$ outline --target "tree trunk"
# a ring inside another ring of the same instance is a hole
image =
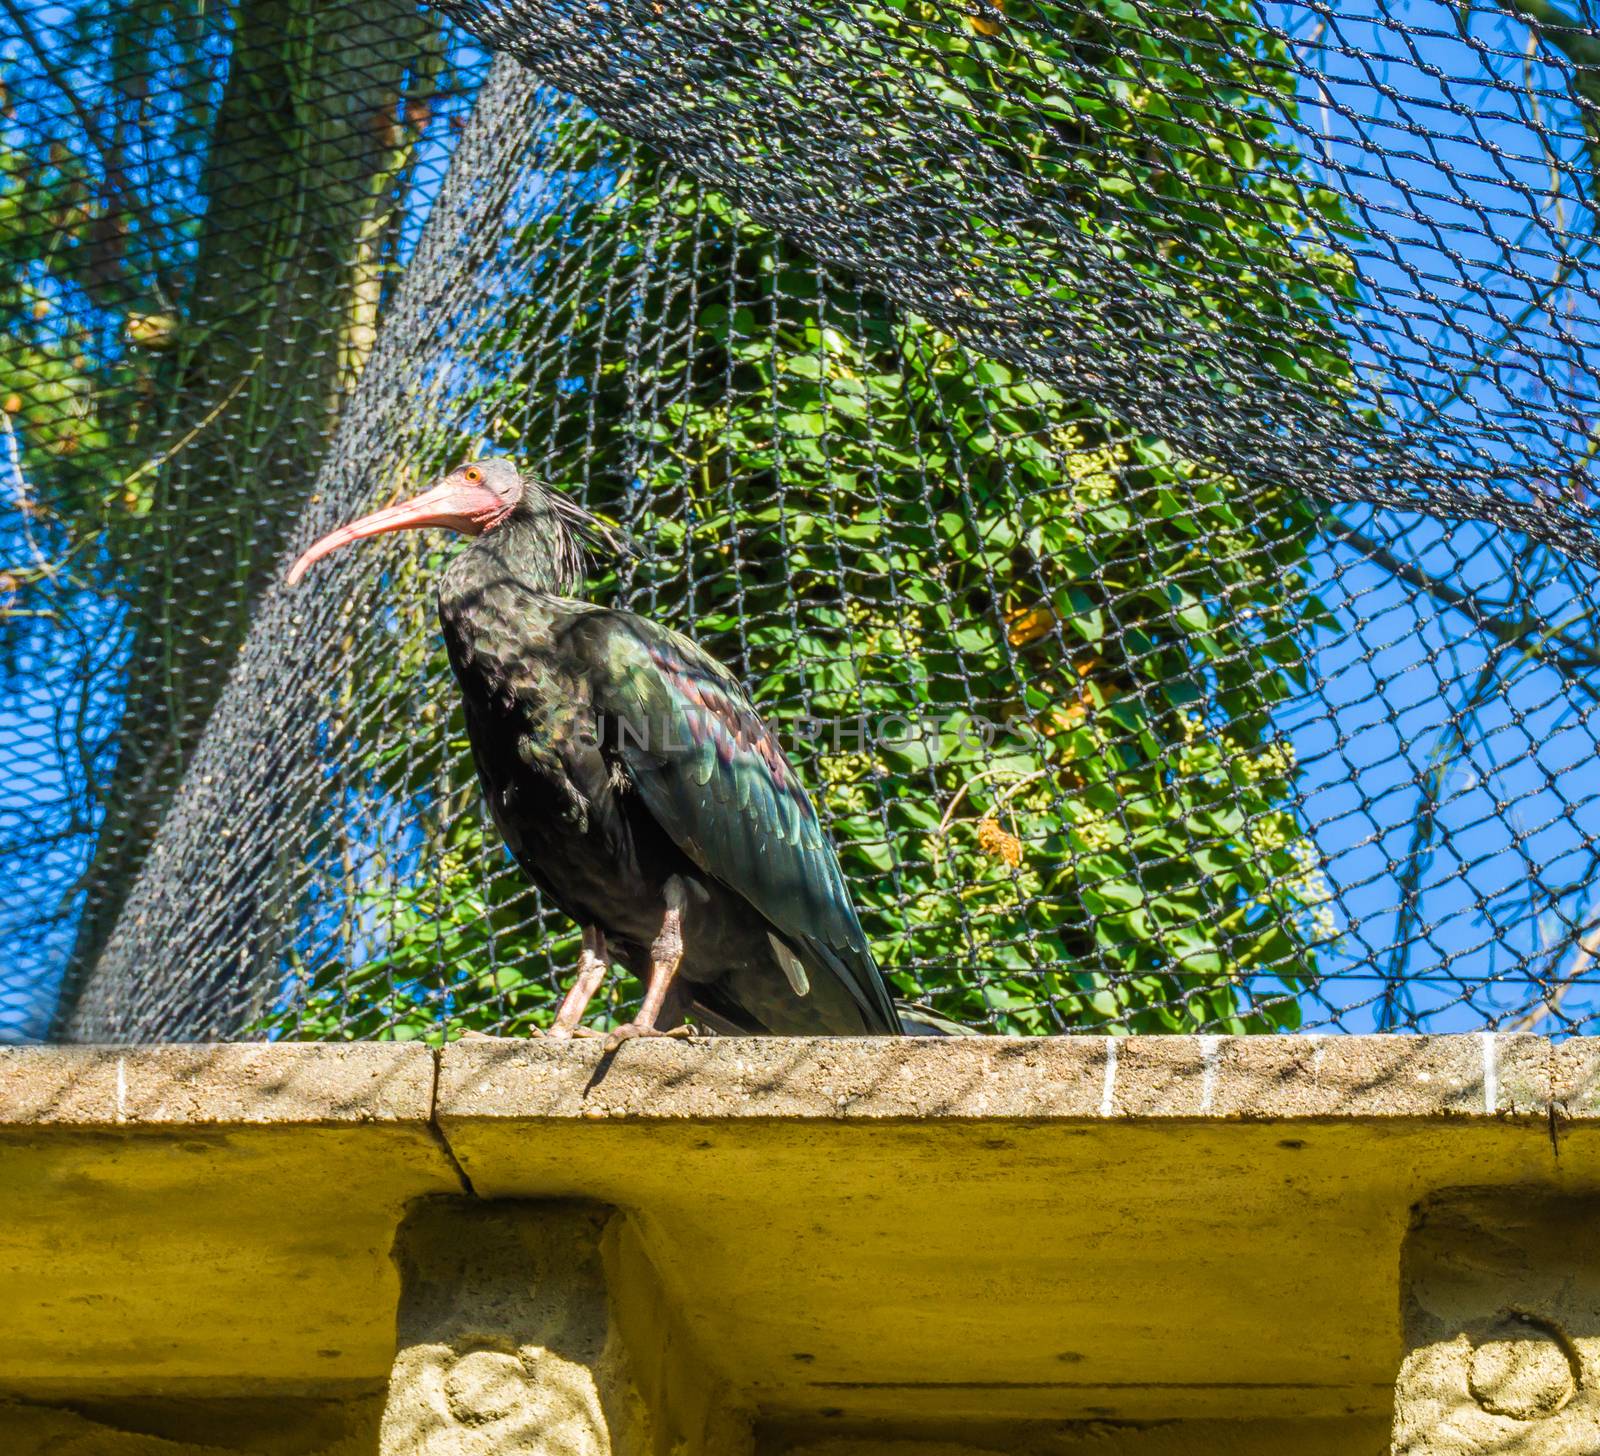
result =
[[[84,978],[104,946],[243,641],[255,601],[276,567],[287,529],[302,509],[340,411],[372,347],[407,147],[404,102],[425,100],[440,67],[439,27],[409,0],[365,0],[331,5],[312,0],[240,0],[229,71],[204,171],[205,214],[164,424],[150,446],[156,476],[129,604],[131,645],[114,766],[57,1024],[62,1028]]]

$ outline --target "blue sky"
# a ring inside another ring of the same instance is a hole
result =
[[[1527,53],[1527,29],[1499,13],[1477,13],[1463,32],[1454,6],[1421,3],[1387,6],[1362,0],[1337,6],[1327,22],[1299,6],[1278,6],[1318,76],[1302,86],[1302,145],[1376,238],[1356,248],[1367,292],[1403,318],[1403,327],[1366,309],[1356,357],[1382,372],[1392,409],[1412,421],[1434,406],[1477,433],[1475,449],[1505,465],[1509,480],[1546,480],[1581,451],[1598,413],[1591,359],[1597,339],[1596,277],[1585,255],[1594,220],[1584,197],[1584,144],[1560,74]],[[1461,614],[1440,608],[1342,546],[1329,547],[1319,560],[1323,599],[1357,630],[1320,644],[1314,663],[1332,712],[1309,702],[1284,715],[1304,766],[1305,810],[1337,887],[1347,940],[1338,953],[1354,979],[1366,963],[1409,971],[1414,1004],[1448,1008],[1430,1024],[1443,1031],[1477,1026],[1498,1001],[1493,990],[1463,1000],[1464,984],[1494,977],[1600,908],[1600,886],[1586,841],[1600,833],[1595,749],[1600,723],[1586,694],[1537,663],[1478,682],[1487,659],[1482,640]],[[1593,643],[1594,573],[1476,526],[1418,521],[1403,538],[1399,554],[1448,581],[1472,586],[1490,605],[1507,602],[1514,560],[1524,598],[1518,614],[1535,611]],[[1396,947],[1399,897],[1388,864],[1420,853],[1430,856],[1425,916],[1435,925],[1410,948]],[[1417,844],[1419,781],[1438,769],[1442,799],[1431,849]],[[1465,358],[1491,362],[1448,404]],[[1506,321],[1526,315],[1521,347],[1497,347]],[[1595,991],[1579,986],[1563,1003],[1570,1014],[1595,1008]],[[1484,443],[1484,422],[1499,425],[1500,438]],[[1364,1030],[1373,1018],[1356,1014],[1344,1026]],[[1550,180],[1565,172],[1559,198]]]

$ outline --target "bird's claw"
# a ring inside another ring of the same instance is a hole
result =
[[[547,1030],[541,1031],[538,1034],[548,1040],[563,1041],[574,1039],[591,1039],[602,1035],[597,1031],[581,1024],[571,1028],[554,1026]]]
[[[653,1039],[658,1038],[693,1039],[697,1034],[693,1026],[681,1025],[666,1030],[642,1025],[636,1022],[629,1022],[612,1030],[606,1038],[603,1050],[604,1055],[611,1055],[626,1041],[634,1039]]]

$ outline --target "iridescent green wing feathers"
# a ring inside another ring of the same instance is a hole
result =
[[[572,624],[579,656],[599,668],[591,687],[628,774],[654,818],[696,864],[740,895],[800,951],[840,978],[874,1030],[899,1031],[898,1017],[856,915],[835,853],[775,735],[761,720],[735,678],[691,640],[667,628],[626,613],[600,609]]]

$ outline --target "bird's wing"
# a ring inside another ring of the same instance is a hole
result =
[[[577,655],[593,665],[592,691],[625,769],[655,819],[692,861],[741,896],[782,934],[840,977],[871,1029],[897,1032],[900,1023],[851,901],[835,852],[775,734],[762,722],[736,678],[687,637],[629,613],[598,609],[571,624]]]

